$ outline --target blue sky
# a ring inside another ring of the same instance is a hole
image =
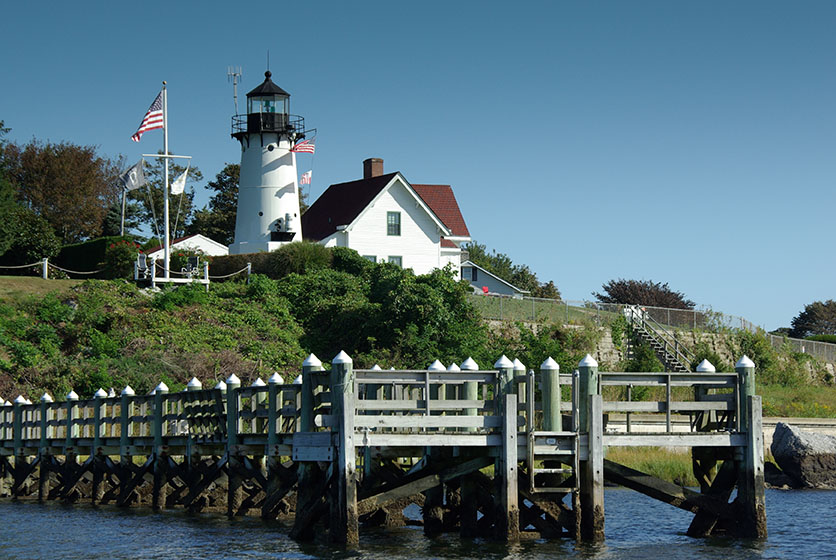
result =
[[[836,198],[836,3],[748,1],[472,2],[272,2],[267,4],[219,2],[79,2],[48,4],[15,2],[5,5],[0,50],[3,73],[0,113],[15,142],[37,139],[98,145],[100,153],[132,160],[162,147],[162,131],[148,132],[139,145],[129,139],[165,79],[169,84],[170,150],[191,156],[207,181],[241,153],[229,134],[234,105],[226,67],[243,67],[239,97],[263,81],[268,49],[274,82],[291,93],[291,110],[318,130],[316,155],[299,157],[299,172],[313,168],[312,201],[330,184],[360,178],[365,157],[383,157],[386,171],[400,170],[410,182],[452,184],[473,238],[533,269],[542,281],[554,280],[566,299],[586,299],[612,278],[664,281],[702,306],[746,318],[769,329],[785,326],[809,302],[834,298],[836,266],[831,249]],[[196,184],[198,206],[208,199],[202,184]]]

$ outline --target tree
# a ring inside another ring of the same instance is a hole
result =
[[[791,328],[789,335],[796,338],[805,338],[814,335],[819,335],[836,334],[836,301],[832,300],[825,301],[815,301],[805,306],[804,310],[791,320]]]
[[[225,245],[233,244],[234,239],[240,171],[240,166],[236,164],[227,164],[206,187],[215,193],[210,199],[208,205],[194,213],[194,217],[187,229],[189,233],[195,234],[199,233]]]
[[[128,200],[138,203],[139,217],[139,222],[149,227],[153,236],[163,235],[164,231],[164,158],[151,158],[144,163],[144,173],[148,182],[147,186],[128,192]],[[190,166],[187,177],[187,185],[182,195],[169,195],[170,234],[172,238],[180,237],[186,234],[187,229],[193,218],[194,208],[193,202],[194,196],[194,189],[188,186],[188,181],[201,181],[203,177],[199,169],[194,166]],[[169,164],[169,185],[187,169],[172,160]]]
[[[560,300],[560,293],[553,281],[542,284],[527,265],[515,265],[508,255],[493,251],[489,253],[485,245],[473,241],[462,247],[469,253],[469,260],[520,289],[529,291],[533,297],[538,297]]]
[[[5,265],[18,266],[38,262],[43,258],[51,258],[59,253],[61,246],[61,242],[48,222],[43,218],[30,210],[19,205],[15,205],[0,214],[0,236],[9,246],[0,258],[0,262]]]
[[[679,309],[692,309],[696,306],[694,302],[685,298],[684,294],[671,290],[668,285],[647,280],[631,280],[619,279],[609,281],[602,286],[604,293],[593,293],[599,302],[604,303],[639,305]]]
[[[23,146],[12,143],[3,144],[3,158],[8,178],[16,190],[16,197],[24,206],[43,218],[51,225],[64,243],[71,243],[99,235],[107,209],[119,198],[118,165],[113,160],[97,155],[95,146],[81,146],[66,142],[56,144],[34,140]]]

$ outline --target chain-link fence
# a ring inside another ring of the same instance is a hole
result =
[[[623,312],[624,305],[575,300],[563,300],[495,295],[472,294],[471,301],[484,318],[491,320],[539,323],[561,323],[566,324],[590,322],[599,325],[607,324]],[[709,309],[686,310],[643,306],[643,310],[656,322],[668,328],[716,333],[728,330],[741,330],[757,332],[763,329],[741,317],[723,314]],[[794,352],[804,353],[836,364],[836,344],[784,337],[768,334],[769,339],[774,348],[783,348],[786,344]]]

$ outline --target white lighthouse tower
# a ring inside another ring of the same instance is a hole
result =
[[[247,115],[234,115],[232,123],[232,136],[240,141],[242,150],[234,243],[229,248],[230,255],[274,250],[287,243],[302,239],[295,153],[290,150],[304,135],[304,118],[289,113],[289,94],[272,82],[271,71],[266,71],[264,82],[247,94]]]

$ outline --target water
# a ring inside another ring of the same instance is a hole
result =
[[[624,489],[607,489],[605,499],[607,514],[605,543],[597,546],[578,545],[572,540],[527,540],[513,546],[449,535],[434,539],[425,538],[419,527],[394,530],[362,530],[359,550],[348,551],[320,542],[298,544],[287,537],[288,525],[251,518],[230,520],[218,515],[191,515],[178,511],[155,514],[140,509],[123,510],[107,507],[97,509],[83,505],[69,506],[53,503],[44,504],[0,502],[0,558],[38,560],[58,558],[69,559],[194,559],[217,558],[244,559],[281,558],[379,558],[389,560],[420,558],[540,559],[567,558],[611,560],[641,559],[670,560],[701,558],[729,560],[756,559],[836,559],[836,530],[833,524],[836,492],[816,491],[766,491],[769,538],[765,541],[730,539],[693,539],[684,535],[692,514]]]

